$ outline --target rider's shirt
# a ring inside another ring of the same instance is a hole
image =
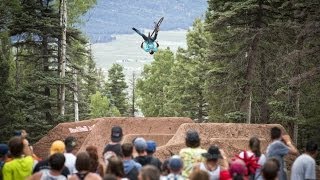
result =
[[[147,52],[150,52],[152,50],[154,52],[158,51],[158,48],[156,42],[152,42],[144,41],[143,45],[143,49]]]

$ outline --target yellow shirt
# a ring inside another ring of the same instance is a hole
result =
[[[2,170],[3,178],[6,180],[24,180],[29,176],[32,174],[33,162],[34,162],[32,157],[30,156],[25,156],[27,157],[16,158],[9,162],[5,163]]]
[[[197,148],[184,148],[180,150],[179,155],[180,156],[182,160],[184,165],[182,173],[182,175],[184,178],[188,178],[191,173],[194,166],[194,165],[205,161],[205,159],[202,155],[202,153],[206,153],[207,152],[206,150],[199,147]]]

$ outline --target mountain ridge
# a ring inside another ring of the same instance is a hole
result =
[[[79,26],[89,38],[92,43],[110,42],[113,38],[112,35],[117,34],[129,34],[133,33],[131,28],[135,27],[138,29],[153,29],[153,21],[158,21],[161,17],[165,18],[161,26],[161,30],[188,29],[192,24],[195,18],[201,18],[204,14],[207,7],[207,2],[204,0],[151,0],[147,1],[143,0],[124,0],[120,1],[116,0],[98,0],[96,5],[87,13],[82,17],[85,22]]]

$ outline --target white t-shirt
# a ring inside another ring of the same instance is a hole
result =
[[[42,174],[40,180],[67,180],[67,179],[66,177],[62,175],[54,176],[50,174],[50,170],[44,169],[46,170],[41,170]]]
[[[210,171],[206,168],[204,163],[200,163],[199,167],[201,171],[202,170],[205,171],[209,174],[210,178],[210,180],[219,180],[220,176],[220,166],[218,165],[216,169],[212,171]]]
[[[306,180],[304,179],[316,180],[316,165],[315,161],[311,156],[306,154],[302,154],[295,160],[292,166],[291,175],[291,179],[296,180]]]
[[[70,173],[71,174],[75,174],[77,171],[75,167],[76,157],[76,156],[71,153],[64,153],[65,159],[66,159],[65,162],[65,166],[69,169]]]

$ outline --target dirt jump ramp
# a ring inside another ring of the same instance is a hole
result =
[[[243,150],[248,148],[248,142],[251,136],[256,136],[261,139],[261,143],[262,152],[265,152],[267,145],[270,141],[270,129],[276,126],[282,129],[286,133],[285,129],[281,125],[273,124],[251,124],[229,123],[194,123],[190,118],[165,117],[143,118],[130,118],[123,117],[119,118],[101,118],[90,120],[66,123],[61,123],[47,133],[48,134],[37,142],[34,146],[34,152],[42,158],[47,157],[51,143],[55,140],[63,140],[68,136],[73,136],[77,138],[77,144],[76,151],[85,151],[85,148],[90,145],[94,145],[98,147],[98,152],[101,156],[104,147],[110,140],[111,128],[116,125],[122,126],[124,136],[122,142],[131,142],[136,137],[143,137],[147,140],[155,140],[158,146],[156,156],[163,160],[169,157],[173,154],[178,154],[180,149],[185,148],[185,135],[188,130],[195,130],[199,132],[201,140],[201,147],[206,149],[211,145],[215,144],[224,149],[227,155],[231,157]]]
[[[90,145],[94,145],[98,147],[98,152],[101,156],[104,147],[110,141],[111,128],[116,125],[122,126],[123,132],[125,136],[123,140],[128,142],[133,139],[137,135],[141,135],[146,138],[154,138],[151,140],[155,140],[157,144],[162,145],[166,143],[176,132],[180,125],[186,123],[190,123],[194,122],[189,118],[171,117],[143,118],[121,117],[117,118],[101,118],[90,120],[75,122],[61,123],[54,128],[48,132],[48,134],[38,141],[34,146],[34,151],[39,157],[44,158],[48,156],[49,152],[49,148],[53,141],[58,140],[64,140],[68,136],[73,136],[77,138],[77,144],[76,151],[85,151],[85,148]]]

